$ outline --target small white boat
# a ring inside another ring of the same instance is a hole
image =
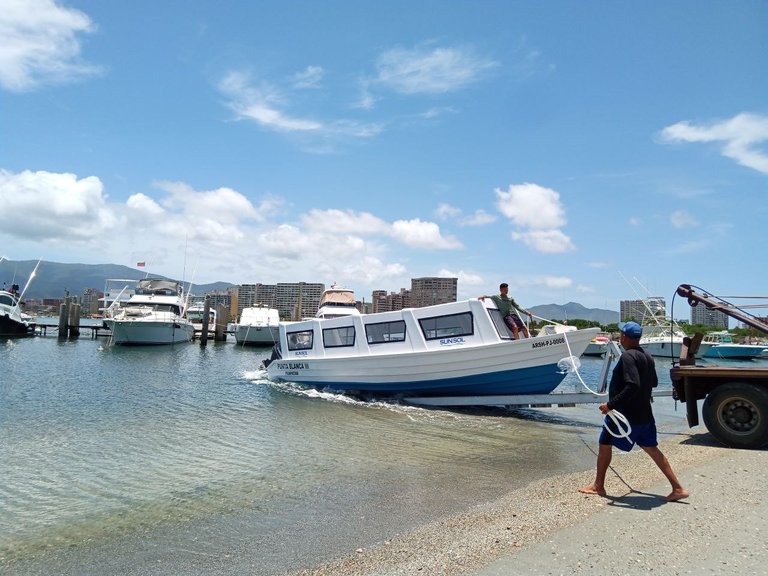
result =
[[[264,306],[245,307],[241,314],[239,323],[234,326],[234,330],[236,342],[242,345],[265,346],[273,346],[278,340],[280,319],[278,310]]]
[[[608,349],[609,343],[611,340],[610,334],[605,332],[601,332],[591,340],[587,347],[582,355],[585,356],[603,356]]]
[[[325,290],[321,296],[316,317],[326,319],[354,315],[360,315],[360,311],[357,309],[354,291],[350,289],[340,288],[334,284],[329,289]]]
[[[189,342],[193,339],[195,330],[192,322],[183,315],[184,304],[182,287],[177,281],[163,279],[141,279],[138,283],[134,293],[123,307],[117,311],[108,323],[112,330],[111,342],[118,345],[166,345]]]
[[[298,322],[280,324],[279,341],[270,360],[264,362],[269,378],[275,381],[288,381],[320,389],[369,397],[468,397],[521,394],[546,394],[555,389],[567,374],[558,368],[558,362],[571,356],[577,359],[600,329],[596,328],[540,335],[531,338],[514,340],[492,300],[471,300],[371,314],[360,314],[328,319],[310,319]]]
[[[0,338],[16,338],[34,335],[36,325],[29,316],[21,311],[21,303],[17,284],[13,284],[9,289],[0,290]]]
[[[678,326],[670,322],[671,323],[652,325],[643,325],[643,333],[639,341],[640,347],[647,351],[650,355],[658,357],[671,357],[675,359],[679,358],[685,334]]]
[[[731,335],[727,330],[707,333],[702,340],[702,345],[707,344],[711,344],[702,355],[703,358],[710,359],[716,358],[723,359],[749,359],[761,357],[766,346],[734,343]]]
[[[205,316],[205,308],[204,303],[194,303],[187,308],[184,315],[193,325],[196,334],[202,333],[203,327],[203,323]],[[208,331],[210,335],[214,334],[216,328],[217,314],[215,308],[209,306],[208,319]]]

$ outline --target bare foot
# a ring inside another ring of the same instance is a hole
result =
[[[689,492],[683,488],[678,489],[674,489],[666,498],[666,502],[672,502],[681,500],[689,497]]]
[[[598,495],[604,497],[606,496],[606,492],[604,488],[597,488],[594,484],[579,488],[578,491],[581,493]],[[687,492],[686,495],[687,497]]]

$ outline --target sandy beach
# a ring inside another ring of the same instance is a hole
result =
[[[552,477],[512,492],[497,501],[483,504],[463,514],[444,518],[357,552],[353,556],[290,574],[294,576],[395,576],[412,574],[494,576],[517,574],[735,574],[764,574],[768,555],[768,507],[763,492],[768,476],[768,452],[727,449],[718,445],[708,434],[677,434],[659,444],[692,496],[683,502],[665,503],[669,485],[649,458],[637,448],[627,455],[615,454],[606,483],[608,498],[579,494],[577,488],[592,481],[592,471]]]

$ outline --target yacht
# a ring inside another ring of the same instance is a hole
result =
[[[172,280],[153,278],[139,280],[134,293],[109,321],[112,331],[111,342],[117,345],[166,345],[189,342],[193,339],[195,330],[192,322],[184,316],[184,294],[180,283]]]
[[[329,289],[325,290],[321,296],[316,317],[318,318],[325,319],[355,315],[360,315],[360,311],[357,309],[354,291],[350,289],[340,288],[334,284]]]
[[[265,346],[272,346],[277,342],[279,333],[278,328],[280,320],[278,309],[263,306],[245,307],[241,314],[239,322],[235,325],[234,330],[236,342],[242,345]]]

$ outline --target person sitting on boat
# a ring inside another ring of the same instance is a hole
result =
[[[532,317],[531,312],[519,306],[514,299],[508,296],[508,283],[501,283],[499,289],[501,294],[492,296],[480,296],[478,300],[483,300],[486,298],[491,298],[499,310],[508,328],[512,331],[514,339],[518,339],[520,330],[522,330],[525,338],[530,338],[529,331],[517,312],[519,310],[526,313],[531,321]]]

